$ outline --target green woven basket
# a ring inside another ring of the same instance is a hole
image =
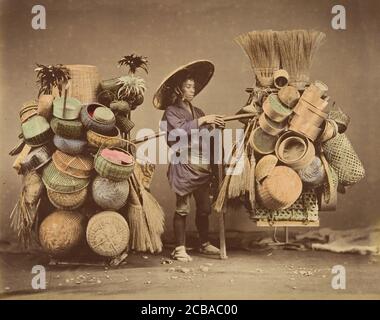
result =
[[[82,123],[78,120],[65,120],[57,118],[53,118],[50,123],[52,129],[54,133],[65,138],[72,139],[78,139],[82,137],[84,132]]]
[[[122,181],[128,179],[132,173],[134,169],[135,161],[129,164],[118,164],[111,161],[103,157],[99,151],[95,157],[95,169],[101,177],[107,178],[114,181]],[[118,150],[130,154],[123,149],[115,147],[111,147],[108,149]]]
[[[86,187],[87,187],[90,181],[89,179],[76,178],[61,172],[57,169],[53,162],[50,163],[43,171],[42,175],[42,179],[46,187],[51,190],[61,193],[72,193],[81,190]]]

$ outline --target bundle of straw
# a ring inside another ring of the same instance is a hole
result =
[[[326,35],[321,32],[313,30],[294,30],[290,31],[281,31],[276,33],[278,44],[282,68],[288,71],[290,77],[289,84],[295,86],[300,90],[304,89],[305,85],[309,82],[309,75],[312,62],[317,51],[324,42]]]
[[[265,30],[261,31],[252,31],[246,34],[241,35],[235,38],[235,41],[240,45],[247,55],[250,60],[253,70],[261,86],[268,87],[273,84],[273,72],[279,69],[280,65],[280,59],[275,36],[275,32],[271,30]]]

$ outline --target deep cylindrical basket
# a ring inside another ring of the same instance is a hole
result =
[[[78,212],[72,211],[55,211],[46,217],[43,221],[39,229],[39,238],[42,248],[48,253],[54,256],[63,256],[68,254],[84,240],[85,232],[85,217]]]
[[[47,190],[47,195],[50,201],[53,205],[55,207],[58,209],[65,210],[73,210],[77,209],[83,205],[87,197],[88,193],[88,188],[84,188],[84,189],[71,193],[64,193],[58,192],[48,189]]]
[[[345,134],[339,134],[333,138],[322,144],[323,149],[327,160],[331,166],[336,172],[338,176],[338,180],[342,185],[347,186],[355,184],[365,177],[365,170],[361,161],[360,160],[351,143]]]
[[[322,130],[319,126],[315,126],[313,123],[309,122],[306,121],[306,118],[297,114],[295,114],[290,122],[289,130],[296,132],[308,138],[312,141],[315,141],[319,136],[322,131]]]
[[[68,175],[78,178],[83,178],[81,179],[89,178],[91,174],[91,170],[93,169],[93,158],[83,155],[72,156],[64,153],[57,149],[52,156],[53,161],[57,169],[62,172]]]
[[[270,119],[265,113],[262,113],[259,118],[259,124],[263,131],[270,135],[275,136],[279,135],[282,132],[286,129],[287,122],[286,121],[282,122],[275,122]]]
[[[46,187],[51,190],[62,193],[72,193],[83,189],[87,187],[90,181],[89,179],[76,178],[61,172],[55,166],[53,162],[50,162],[44,169],[42,175],[42,179]]]
[[[113,257],[117,256],[128,249],[130,234],[128,223],[126,221],[119,213],[112,211],[104,211],[94,215],[89,221],[86,232],[87,243],[94,252],[102,256],[109,257]]]
[[[70,139],[64,138],[58,135],[54,135],[53,141],[55,146],[61,151],[67,154],[72,155],[77,155],[83,153],[86,149],[87,141],[83,140],[74,139]]]
[[[289,79],[289,75],[287,71],[283,69],[279,69],[273,73],[274,84],[276,88],[280,89],[288,85]]]
[[[94,201],[102,208],[105,210],[118,210],[126,205],[128,199],[129,191],[129,184],[128,180],[124,180],[119,182],[116,182],[100,176],[97,176],[94,180],[92,184],[92,193]]]
[[[57,118],[53,118],[50,123],[52,129],[54,133],[62,137],[70,139],[79,139],[84,136],[83,135],[84,132],[82,123],[78,120],[64,120]]]
[[[117,163],[110,160],[102,156],[101,152],[98,152],[95,157],[95,169],[101,177],[107,178],[114,181],[122,181],[128,179],[132,173],[134,169],[135,161],[130,153],[120,148],[115,147],[111,147],[107,149],[118,150],[132,157],[133,161],[127,164],[123,163]]]

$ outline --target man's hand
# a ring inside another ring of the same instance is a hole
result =
[[[207,124],[214,124],[216,127],[223,128],[225,127],[225,123],[223,119],[224,117],[224,115],[218,115],[212,114],[214,115],[208,115],[198,118],[198,126],[204,125]]]

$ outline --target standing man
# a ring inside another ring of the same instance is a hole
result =
[[[219,255],[219,249],[211,244],[208,237],[209,227],[209,214],[211,213],[210,186],[212,176],[210,163],[205,158],[205,154],[210,152],[210,144],[203,142],[199,135],[195,140],[192,131],[205,129],[210,131],[213,125],[223,128],[225,124],[222,115],[205,115],[201,109],[192,105],[192,100],[207,84],[213,75],[215,66],[209,61],[202,60],[190,63],[178,69],[165,79],[155,94],[153,100],[153,104],[157,108],[165,111],[161,121],[161,128],[167,132],[166,139],[168,145],[176,156],[180,155],[180,161],[171,159],[167,174],[170,186],[176,195],[176,208],[173,223],[176,247],[172,253],[172,258],[185,262],[193,260],[187,253],[185,244],[186,234],[186,217],[190,212],[190,201],[193,194],[196,205],[196,216],[195,221],[200,240],[200,252],[206,254]],[[176,138],[185,136],[184,143],[177,143]]]

